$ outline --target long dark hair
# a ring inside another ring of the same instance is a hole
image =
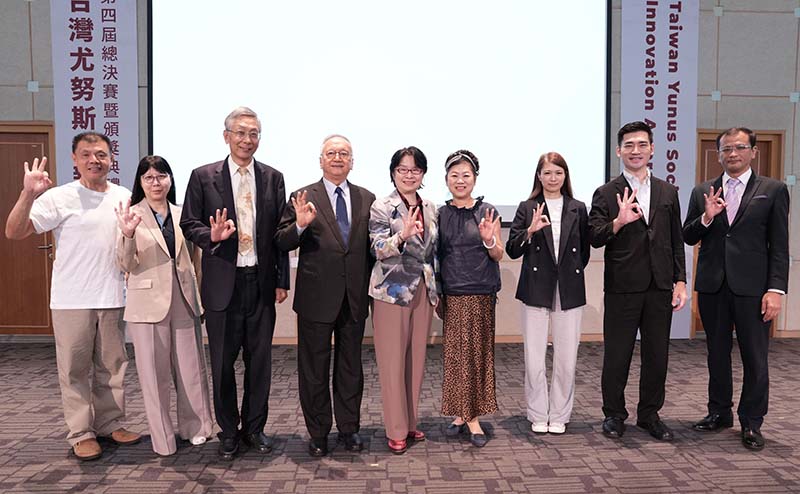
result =
[[[573,199],[573,194],[571,184],[569,170],[565,159],[558,152],[549,152],[541,155],[538,161],[537,168],[535,173],[532,191],[528,199],[533,199],[542,193],[543,187],[539,175],[543,167],[547,162],[563,169],[565,177],[561,189],[561,193]]]
[[[145,198],[144,191],[141,184],[141,177],[151,168],[159,172],[169,175],[171,184],[170,188],[167,194],[167,199],[171,204],[176,204],[176,190],[174,178],[172,170],[167,161],[161,156],[152,155],[143,157],[140,161],[138,165],[132,189],[131,204],[136,204]]]

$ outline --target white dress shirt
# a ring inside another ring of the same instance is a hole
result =
[[[647,224],[649,220],[649,213],[651,204],[651,180],[650,182],[651,174],[650,169],[647,169],[647,174],[643,182],[640,182],[638,178],[633,175],[626,170],[623,170],[623,175],[626,179],[632,191],[636,190],[636,200],[642,213],[642,218],[645,222]]]

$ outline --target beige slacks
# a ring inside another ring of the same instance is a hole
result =
[[[387,438],[398,441],[405,439],[410,432],[416,430],[417,422],[418,403],[424,374],[427,338],[430,330],[433,311],[425,285],[421,282],[409,306],[403,306],[375,300],[373,311],[374,343],[378,368],[385,425]]]
[[[68,429],[67,441],[72,445],[78,442],[98,436],[107,436],[120,427],[125,415],[123,381],[128,362],[124,339],[122,308],[105,309],[52,309],[52,313],[58,372],[65,421]]]
[[[128,331],[134,344],[137,373],[140,381],[153,449],[157,454],[164,456],[174,454],[177,448],[172,420],[170,414],[170,382],[174,383],[177,395],[177,418],[180,437],[187,440],[200,436],[207,438],[211,436],[213,426],[208,387],[206,363],[199,320],[192,315],[180,290],[176,275],[174,275],[170,310],[162,321],[154,324],[128,322]]]

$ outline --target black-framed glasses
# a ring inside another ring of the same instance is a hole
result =
[[[226,129],[226,131],[234,136],[239,140],[243,140],[245,137],[249,137],[253,141],[258,141],[260,138],[260,131],[255,131],[245,132],[241,130],[237,130],[235,131],[230,129]]]
[[[720,148],[719,152],[723,154],[729,154],[735,150],[738,152],[744,152],[744,151],[752,148],[752,146],[748,144],[737,144],[735,145],[725,146]]]

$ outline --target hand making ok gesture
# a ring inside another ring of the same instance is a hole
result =
[[[713,185],[711,185],[708,195],[704,193],[705,205],[704,211],[705,213],[706,221],[710,221],[717,215],[724,210],[727,204],[721,196],[723,189],[721,186],[715,193]]]
[[[223,208],[221,212],[218,208],[213,216],[209,216],[211,242],[215,243],[227,240],[236,230],[233,220],[227,218],[227,208]]]
[[[418,207],[411,207],[406,215],[402,216],[403,222],[403,228],[400,234],[400,239],[404,242],[414,235],[421,235],[423,232],[423,223],[418,217]]]
[[[116,212],[119,227],[124,236],[128,238],[133,238],[136,228],[142,220],[141,216],[130,209],[130,200],[129,198],[126,204],[123,208],[123,204],[120,200],[118,209],[115,206],[115,214]]]
[[[533,217],[530,225],[527,229],[528,237],[529,238],[536,232],[551,224],[548,217],[544,215],[544,211],[545,203],[541,202],[533,211]]]
[[[296,195],[290,198],[296,214],[296,223],[298,227],[303,228],[307,227],[315,219],[317,211],[313,203],[307,200],[307,191],[303,190]]]
[[[617,202],[619,210],[616,220],[619,226],[621,227],[637,220],[643,216],[639,206],[635,201],[637,191],[635,188],[629,197],[629,187],[625,187],[622,199],[618,193],[616,195]]]
[[[24,168],[23,189],[35,197],[40,195],[53,185],[49,177],[49,173],[45,170],[47,162],[47,158],[43,156],[41,163],[38,158],[34,158],[33,165],[29,167],[29,162],[24,162]]]

